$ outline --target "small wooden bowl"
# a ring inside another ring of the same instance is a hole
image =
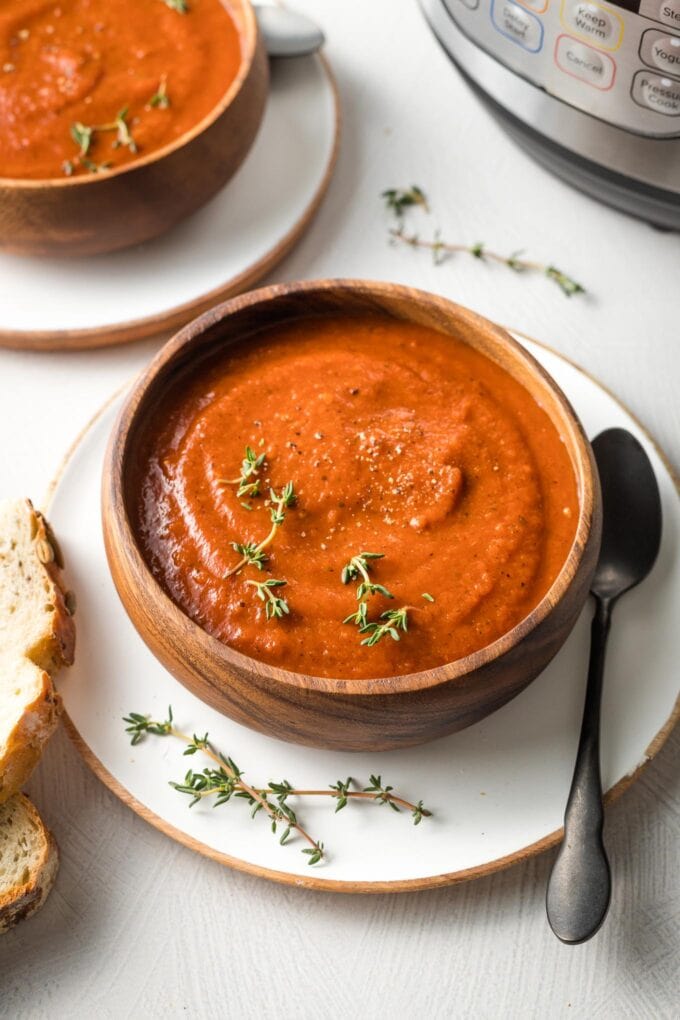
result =
[[[255,138],[263,116],[268,89],[269,69],[264,46],[250,0],[232,0],[229,7],[242,39],[242,60],[237,76],[216,108],[190,131],[164,147],[108,173],[40,180],[0,178],[0,250],[25,255],[84,256],[108,252],[153,239],[201,207],[232,177],[245,158]]]
[[[383,750],[423,743],[476,722],[511,699],[544,669],[568,636],[586,600],[599,549],[601,528],[600,488],[592,452],[581,425],[562,392],[535,360],[503,330],[466,309],[427,293],[390,284],[353,281],[315,281],[264,288],[226,302],[193,321],[168,342],[134,386],[121,411],[111,437],[103,472],[103,525],[108,561],[119,596],[138,632],[165,667],[202,700],[241,723],[284,740],[342,750]],[[160,396],[186,366],[264,326],[304,315],[379,313],[428,326],[468,342],[507,370],[542,404],[563,435],[578,482],[579,514],[573,548],[550,590],[528,617],[490,646],[453,663],[413,674],[366,680],[329,679],[295,673],[266,665],[238,652],[206,633],[174,604],[154,578],[141,553],[131,527],[129,509],[134,500],[132,464],[139,440]]]

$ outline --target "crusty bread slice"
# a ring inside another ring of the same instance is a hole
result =
[[[56,843],[31,801],[24,794],[17,794],[0,806],[0,935],[8,931],[12,926],[36,912],[44,903],[55,881],[59,861]]]
[[[73,599],[64,590],[60,579],[61,553],[48,525],[27,499],[0,502],[0,804],[20,790],[40,758],[43,748],[57,725],[62,702],[54,689],[50,673],[73,661],[75,634],[72,617]]]

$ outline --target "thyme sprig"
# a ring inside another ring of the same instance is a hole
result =
[[[415,232],[408,233],[405,229],[403,220],[406,209],[415,205],[419,205],[429,212],[427,199],[422,189],[412,185],[411,189],[389,189],[380,193],[386,207],[397,219],[397,225],[388,230],[390,243],[407,245],[415,249],[425,249],[431,251],[435,265],[440,265],[449,258],[457,254],[466,253],[479,260],[493,262],[506,266],[516,272],[537,272],[556,283],[565,296],[569,297],[586,292],[585,288],[578,282],[556,266],[523,258],[523,251],[516,251],[507,256],[491,250],[481,241],[470,245],[445,241],[437,229],[431,239],[422,238]]]
[[[225,579],[239,572],[244,566],[251,564],[262,570],[269,557],[263,552],[272,542],[278,530],[284,522],[286,515],[286,510],[294,505],[296,498],[293,481],[289,481],[278,495],[272,487],[270,491],[270,513],[272,525],[269,534],[259,544],[231,542],[232,547],[241,557],[238,563],[224,574]]]
[[[246,584],[255,588],[257,597],[265,604],[265,616],[267,620],[274,618],[281,618],[285,615],[289,615],[290,610],[286,599],[275,594],[272,589],[279,588],[287,585],[287,581],[279,579],[270,578],[262,582],[247,579]]]
[[[167,90],[167,75],[163,74],[160,79],[156,92],[150,98],[146,107],[148,109],[167,109],[171,106]]]
[[[62,167],[64,174],[70,177],[78,166],[92,173],[99,173],[109,170],[112,165],[110,161],[97,163],[90,158],[90,151],[98,133],[115,132],[116,137],[113,143],[113,148],[127,147],[132,153],[137,153],[138,148],[128,123],[129,109],[126,105],[119,111],[112,122],[99,125],[86,125],[79,121],[72,124],[70,130],[71,137],[78,147],[78,151],[75,157],[62,163]]]
[[[302,850],[310,866],[318,863],[325,858],[325,845],[311,836],[301,824],[295,811],[288,802],[293,797],[329,797],[336,801],[335,813],[345,808],[350,800],[367,800],[389,805],[395,811],[408,810],[416,826],[431,814],[421,800],[414,804],[395,794],[391,785],[383,784],[381,776],[370,775],[368,786],[357,790],[353,778],[341,779],[324,789],[297,789],[287,780],[271,781],[264,787],[255,787],[245,782],[244,774],[231,757],[221,752],[210,742],[208,733],[188,735],[175,727],[171,705],[166,720],[159,721],[132,711],[124,720],[132,745],[136,745],[148,735],[175,737],[185,744],[184,755],[189,757],[201,752],[213,763],[200,771],[189,769],[181,782],[170,782],[171,787],[180,793],[190,797],[190,808],[205,798],[214,798],[214,807],[222,806],[237,798],[245,800],[251,808],[251,819],[263,810],[271,822],[271,831],[277,835],[280,826],[283,830],[279,837],[279,845],[286,845],[295,832],[308,844]]]
[[[248,444],[245,449],[241,467],[241,473],[239,477],[234,479],[219,479],[219,483],[225,485],[238,485],[237,495],[239,499],[243,497],[253,498],[260,494],[260,482],[259,473],[266,459],[266,453],[257,454]]]
[[[362,640],[361,644],[371,647],[378,643],[381,639],[389,635],[395,642],[400,640],[399,630],[405,633],[408,631],[408,611],[413,607],[405,606],[395,610],[389,610],[382,613],[380,619],[384,621],[383,623],[376,621],[368,622],[360,627],[360,632],[369,635]]]
[[[372,582],[369,576],[372,561],[383,558],[384,553],[361,552],[351,558],[349,562],[342,568],[341,575],[342,584],[347,584],[352,580],[362,577],[361,581],[357,588],[356,594],[357,602],[371,595],[379,594],[391,599],[395,597],[385,586]]]

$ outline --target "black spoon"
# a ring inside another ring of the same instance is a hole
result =
[[[591,628],[591,652],[582,726],[574,773],[564,818],[564,836],[548,882],[546,905],[549,923],[555,935],[565,943],[575,944],[584,942],[595,934],[604,920],[610,902],[611,880],[609,865],[602,839],[603,813],[599,753],[600,711],[606,644],[613,608],[619,597],[639,583],[648,575],[657,557],[661,538],[662,520],[659,490],[650,461],[640,443],[626,430],[616,428],[600,433],[592,443],[601,483],[603,504],[603,527],[601,551],[591,587],[596,606]]]

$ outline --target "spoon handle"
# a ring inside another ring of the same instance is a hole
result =
[[[574,944],[586,941],[598,930],[605,918],[610,901],[611,885],[610,869],[602,838],[604,816],[602,801],[599,753],[600,710],[606,646],[611,620],[612,601],[598,598],[591,626],[591,647],[588,679],[581,732],[574,773],[564,818],[564,836],[548,882],[546,905],[549,923],[555,935],[564,942]]]

